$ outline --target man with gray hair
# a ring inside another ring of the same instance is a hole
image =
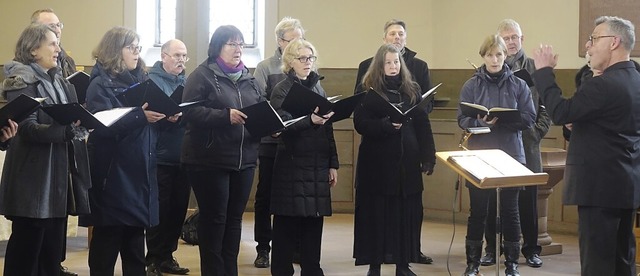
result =
[[[159,224],[146,230],[147,254],[146,253],[147,276],[160,276],[164,273],[185,275],[191,270],[180,266],[172,254],[178,249],[178,241],[188,206],[190,191],[190,187],[186,179],[186,175],[180,163],[181,146],[184,134],[184,127],[179,120],[181,112],[158,123],[158,137],[156,154],[157,158],[157,171],[159,210]],[[167,96],[171,96],[179,86],[184,86],[186,80],[185,71],[185,64],[189,59],[186,46],[183,42],[177,39],[172,39],[163,44],[161,48],[161,61],[157,61],[149,71],[149,77]]]
[[[46,25],[50,27],[54,31],[60,43],[63,28],[64,24],[61,22],[52,9],[47,8],[47,9],[36,10],[31,17],[31,22],[34,23]],[[65,78],[76,72],[74,60],[70,57],[62,47],[60,44],[61,51],[58,56],[58,65],[61,69],[62,75]],[[79,99],[81,103],[85,99]]]
[[[529,267],[541,267],[543,263],[540,257],[541,249],[537,242],[538,236],[537,197],[537,185],[525,187],[519,194],[519,206],[520,224],[523,242],[521,251]],[[530,88],[533,101],[537,114],[534,126],[522,132],[522,139],[526,161],[526,166],[532,171],[538,173],[542,172],[540,145],[541,139],[547,134],[551,122],[544,106],[540,104],[538,91],[534,85]],[[497,31],[499,36],[503,38],[507,47],[507,57],[504,61],[512,71],[525,70],[531,75],[536,71],[533,59],[527,57],[522,46],[525,37],[522,32],[520,25],[512,19],[505,19],[499,23]],[[481,258],[481,265],[485,266],[496,264],[495,247],[496,230],[494,221],[496,216],[495,209],[490,210],[487,215],[487,221],[485,229],[486,249],[486,255]]]
[[[599,275],[636,276],[635,255],[636,245],[633,230],[633,223],[637,208],[640,207],[640,172],[637,167],[640,162],[640,75],[630,57],[635,41],[634,25],[630,21],[618,17],[604,16],[595,20],[595,27],[586,44],[591,67],[602,72],[600,76],[587,79],[570,99],[562,98],[562,92],[556,82],[553,70],[557,63],[558,57],[549,45],[542,45],[533,53],[536,69],[533,78],[541,98],[554,122],[558,124],[572,123],[571,145],[568,150],[564,179],[563,204],[578,206],[578,227],[581,269],[581,276]]]
[[[273,169],[278,140],[273,137],[267,136],[262,138],[259,148],[259,159],[258,182],[255,197],[254,209],[255,209],[254,239],[259,244],[256,246],[257,256],[253,266],[260,268],[266,268],[270,266],[269,253],[271,249],[270,243],[272,238],[272,224],[270,210],[271,188]],[[304,30],[299,20],[289,17],[284,17],[277,25],[275,29],[275,38],[278,46],[273,56],[262,61],[258,64],[253,75],[261,89],[266,92],[266,98],[270,99],[272,88],[281,81],[285,79],[286,75],[282,71],[282,51],[292,40],[304,37]]]

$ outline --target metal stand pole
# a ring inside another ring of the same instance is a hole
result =
[[[499,276],[500,274],[500,262],[501,256],[500,258],[501,240],[501,223],[500,200],[500,196],[501,188],[497,187],[499,188],[496,188],[496,219],[495,223],[496,229],[496,241],[495,248],[496,274],[494,275]]]

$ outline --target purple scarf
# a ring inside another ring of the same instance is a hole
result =
[[[221,69],[224,73],[231,74],[241,72],[244,68],[245,67],[242,61],[234,68],[235,67],[230,67],[220,58],[222,57],[217,57],[216,62]]]

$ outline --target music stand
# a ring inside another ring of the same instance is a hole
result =
[[[549,175],[545,173],[534,173],[519,162],[501,150],[495,149],[487,150],[475,150],[453,151],[437,152],[436,156],[453,170],[475,186],[481,189],[496,189],[496,275],[500,275],[500,253],[499,253],[501,241],[500,208],[500,192],[502,188],[517,187],[546,184]]]

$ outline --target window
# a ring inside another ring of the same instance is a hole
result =
[[[209,17],[209,37],[211,37],[214,31],[221,25],[234,25],[241,31],[244,37],[244,41],[247,47],[256,47],[256,32],[257,26],[256,21],[256,4],[257,0],[210,0]]]
[[[171,39],[174,39],[176,35],[176,0],[156,0],[157,5],[156,14],[156,27],[157,25],[154,44],[157,45],[161,45],[165,42]]]

